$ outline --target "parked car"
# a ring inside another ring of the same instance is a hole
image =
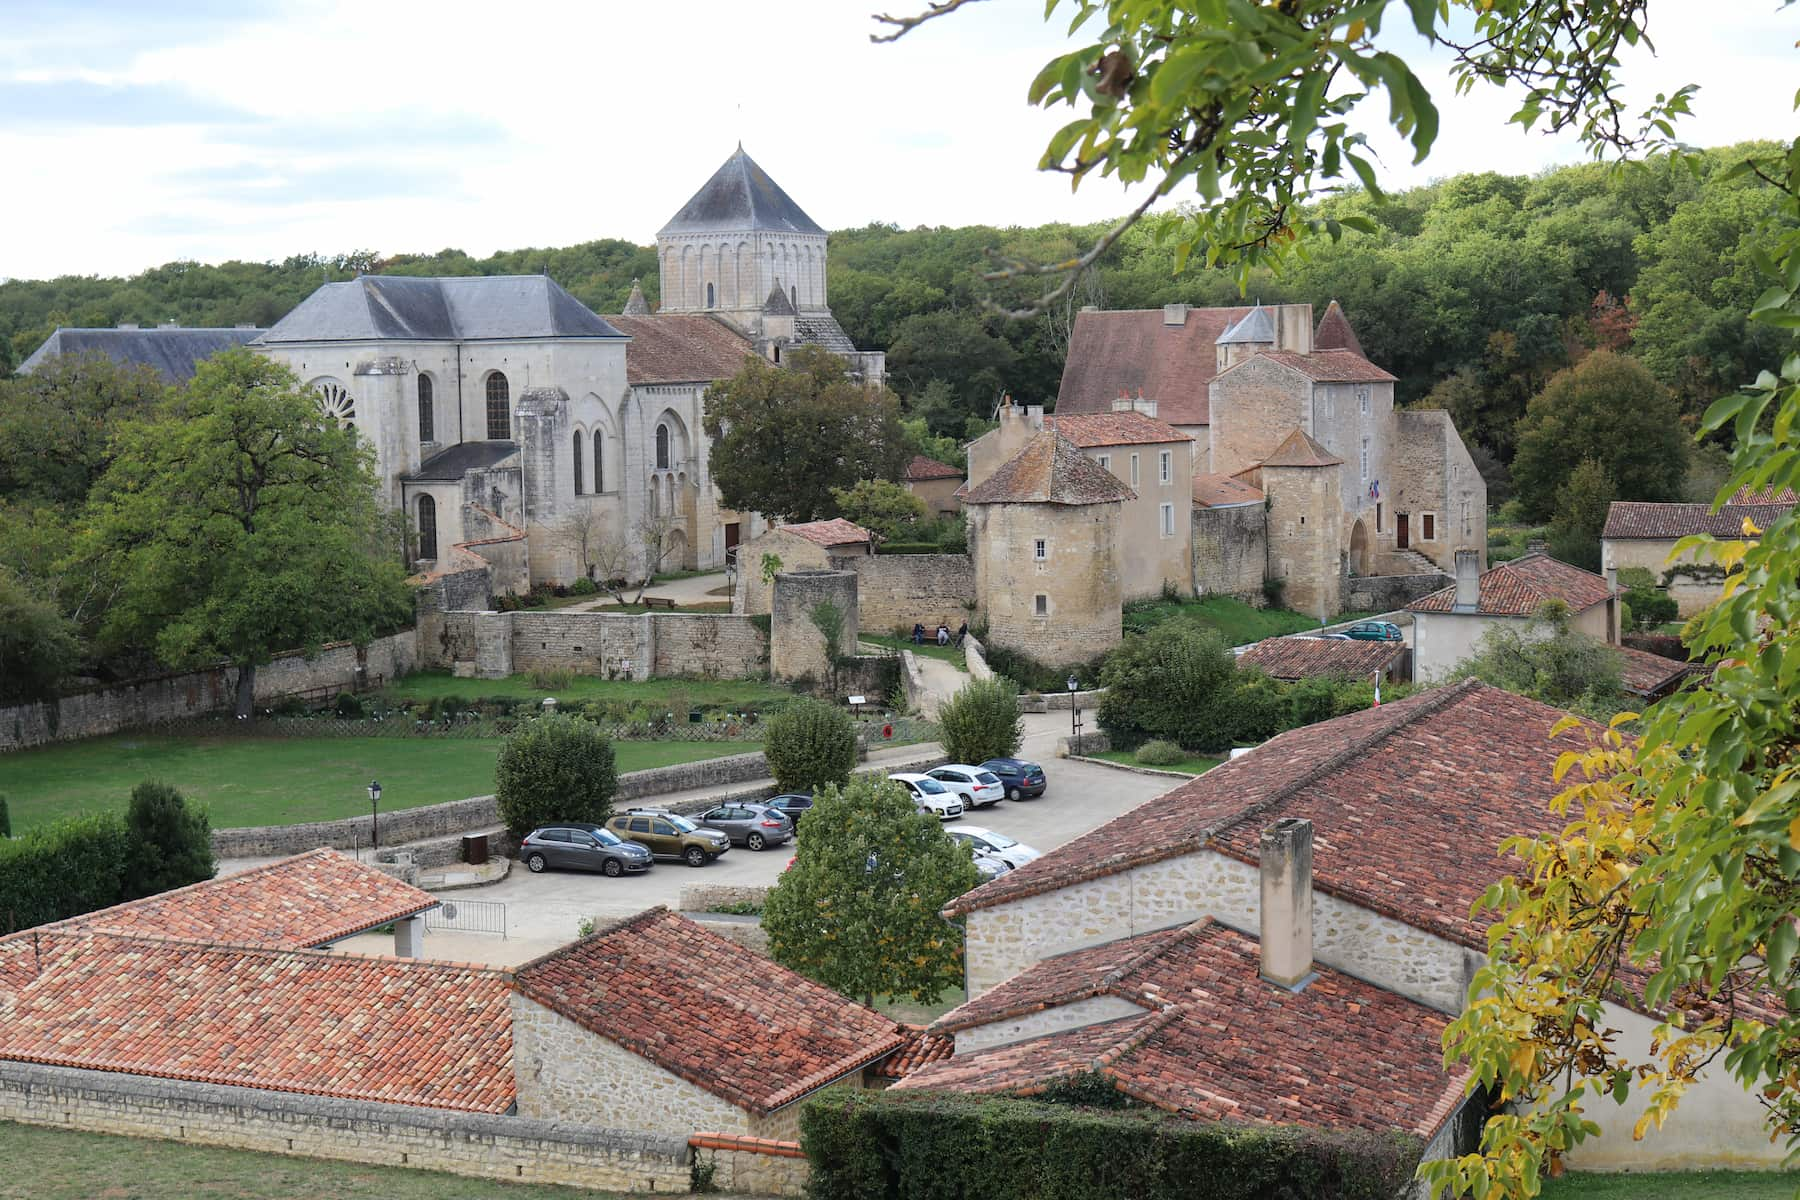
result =
[[[959,818],[964,810],[961,798],[937,780],[928,775],[912,773],[900,773],[887,776],[890,780],[900,783],[907,789],[919,811],[936,816],[940,821]]]
[[[582,822],[568,822],[533,830],[521,840],[519,856],[531,872],[540,873],[550,867],[599,871],[610,877],[646,871],[652,866],[652,854],[648,848],[635,842],[625,840],[600,825]]]
[[[1008,799],[1016,801],[1042,796],[1047,788],[1047,780],[1043,768],[1035,762],[1013,758],[995,758],[979,764],[981,768],[992,773],[1001,781]]]
[[[988,770],[963,764],[948,764],[931,770],[926,773],[960,796],[966,810],[997,804],[1005,797],[1006,791],[998,776]]]
[[[979,874],[978,886],[1001,876],[1012,868],[1002,860],[992,856],[980,854],[975,854],[973,858]]]
[[[765,802],[768,807],[782,811],[789,819],[796,831],[802,818],[813,807],[813,800],[810,793],[788,793],[775,796]]]
[[[726,853],[731,843],[725,834],[713,829],[702,829],[689,819],[662,809],[632,808],[610,820],[607,826],[614,834],[641,843],[656,857],[681,859],[693,867],[700,867]]]
[[[741,844],[753,851],[760,851],[769,846],[779,846],[793,837],[793,824],[781,810],[763,804],[725,804],[712,809],[698,818],[699,825],[726,833],[734,844]]]
[[[970,846],[976,856],[989,856],[1004,862],[1008,868],[1018,868],[1040,857],[1040,852],[1033,848],[994,830],[973,826],[959,826],[947,831],[951,837]]]
[[[1365,621],[1353,625],[1343,632],[1351,640],[1392,641],[1404,641],[1404,634],[1398,626],[1390,622],[1376,621]]]

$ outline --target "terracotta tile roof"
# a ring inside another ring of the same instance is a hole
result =
[[[1479,576],[1478,614],[1486,615],[1531,616],[1547,601],[1560,600],[1576,613],[1605,602],[1611,593],[1604,578],[1536,551],[1489,569]],[[1408,611],[1430,613],[1454,612],[1455,585],[1427,595],[1407,606]]]
[[[869,542],[873,536],[870,530],[843,518],[823,520],[778,526],[778,531],[796,536],[820,546],[825,547]]]
[[[1706,503],[1658,503],[1613,501],[1601,537],[1616,540],[1642,539],[1669,540],[1706,533],[1719,538],[1738,538],[1743,536],[1743,522],[1747,518],[1760,528],[1766,528],[1794,508],[1792,501],[1770,503],[1728,504],[1715,514]]]
[[[1282,442],[1277,449],[1260,463],[1258,467],[1324,467],[1343,464],[1343,460],[1335,456],[1326,448],[1297,427]]]
[[[1110,412],[1113,399],[1123,390],[1157,400],[1160,419],[1181,426],[1206,425],[1209,420],[1208,385],[1216,373],[1216,342],[1226,329],[1252,311],[1249,307],[1187,309],[1184,325],[1165,325],[1163,309],[1079,312],[1076,317],[1056,405],[1058,415]]]
[[[323,848],[73,918],[44,928],[58,931],[91,930],[296,949],[323,945],[432,908],[437,898],[334,850]]]
[[[1688,675],[1705,673],[1710,669],[1704,664],[1679,661],[1628,646],[1614,646],[1614,650],[1619,656],[1621,668],[1621,681],[1626,690],[1641,697],[1658,698],[1664,693],[1673,689]]]
[[[1551,778],[1557,754],[1579,742],[1578,731],[1552,741],[1548,736],[1561,711],[1472,680],[1288,732],[960,897],[944,910],[953,917],[1210,848],[1254,865],[1260,830],[1283,816],[1308,817],[1315,826],[1315,888],[1478,949],[1485,949],[1485,924],[1469,919],[1469,908],[1486,886],[1510,868],[1495,849],[1507,836],[1559,828],[1547,805],[1561,789]]]
[[[1729,504],[1742,506],[1771,505],[1793,506],[1800,501],[1791,487],[1755,489],[1743,486],[1734,493]]]
[[[922,455],[914,455],[903,471],[903,479],[907,481],[919,481],[935,479],[964,478],[964,472],[957,468],[937,461]]]
[[[1051,429],[1035,434],[1015,456],[963,496],[965,504],[1042,502],[1072,505],[1109,503],[1137,498],[1134,491],[1083,453],[1071,442]]]
[[[1304,636],[1286,636],[1267,639],[1252,646],[1237,658],[1239,666],[1253,666],[1278,679],[1291,680],[1316,677],[1337,676],[1370,680],[1376,671],[1387,671],[1407,650],[1405,642],[1360,641]]]
[[[897,1023],[744,949],[659,905],[516,969],[518,992],[741,1108],[764,1115],[892,1053],[907,1041]]]
[[[1195,475],[1193,485],[1193,499],[1195,504],[1204,507],[1220,507],[1263,502],[1264,494],[1248,482],[1235,476],[1215,473]]]
[[[462,964],[92,933],[44,931],[13,939],[30,947],[30,971],[23,968],[19,949],[0,989],[0,1059],[309,1094],[488,1113],[505,1113],[514,1101],[508,974]]]
[[[886,1079],[900,1079],[927,1065],[950,1057],[954,1049],[953,1038],[930,1032],[923,1026],[907,1025],[901,1028],[906,1039],[899,1049],[883,1060],[873,1069],[876,1076]],[[0,970],[4,970],[4,964],[0,962]]]
[[[1360,356],[1363,352],[1360,342],[1337,300],[1333,299],[1328,304],[1314,334],[1313,345],[1315,350],[1341,349],[1351,351]]]
[[[923,1068],[895,1085],[902,1088],[1029,1094],[1078,1071],[1099,1071],[1132,1097],[1190,1118],[1402,1130],[1429,1139],[1462,1098],[1463,1076],[1444,1071],[1440,1039],[1448,1018],[1430,1008],[1324,966],[1297,994],[1261,979],[1258,941],[1210,919],[1044,960],[939,1020],[936,1029],[968,1028],[1097,995],[1112,994],[1144,1007],[1147,1016],[1115,1020],[955,1057]]]
[[[609,316],[605,320],[633,339],[626,352],[627,381],[633,385],[710,382],[731,378],[744,368],[747,360],[757,357],[752,343],[711,316],[691,314]]]
[[[1054,415],[1044,417],[1044,427],[1056,431],[1079,447],[1086,448],[1106,446],[1190,442],[1194,439],[1166,422],[1142,412],[1066,413],[1060,418]]]
[[[1260,355],[1296,370],[1317,382],[1395,382],[1397,377],[1372,363],[1355,351],[1340,349],[1320,349],[1309,355],[1304,355],[1294,351],[1278,350],[1263,351]]]

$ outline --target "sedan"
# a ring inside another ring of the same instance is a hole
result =
[[[1010,868],[1018,868],[1040,857],[1040,852],[997,831],[975,826],[960,826],[948,831],[952,838],[970,846],[972,853],[997,859]]]
[[[1385,641],[1404,641],[1404,635],[1398,626],[1390,622],[1376,621],[1367,621],[1355,624],[1345,631],[1345,635],[1352,640]]]
[[[540,873],[549,867],[596,870],[609,877],[646,871],[653,865],[651,851],[637,843],[624,840],[601,826],[587,823],[569,823],[532,830],[521,842],[519,855],[531,872]]]
[[[1035,762],[1013,758],[997,758],[988,760],[980,764],[981,768],[994,774],[1002,783],[1008,799],[1016,801],[1042,796],[1047,789],[1047,780],[1043,768]]]
[[[726,804],[712,809],[697,819],[702,827],[715,829],[726,834],[734,844],[743,845],[753,851],[760,851],[769,846],[780,846],[793,836],[793,824],[781,810],[761,804]]]
[[[989,806],[999,803],[1006,796],[1005,788],[998,776],[988,770],[962,764],[948,764],[926,772],[932,777],[960,796],[966,809]]]
[[[769,807],[780,811],[786,815],[796,830],[802,818],[813,806],[813,800],[810,793],[788,793],[775,796],[764,802]]]
[[[934,815],[941,821],[951,820],[960,817],[964,811],[961,799],[943,784],[928,775],[909,773],[901,773],[888,776],[890,780],[899,783],[907,789],[919,812]]]
[[[978,873],[978,886],[1001,876],[1011,869],[1008,864],[1001,860],[991,856],[978,854],[973,857]]]

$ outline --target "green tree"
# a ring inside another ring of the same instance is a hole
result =
[[[12,832],[9,809],[7,799],[4,794],[0,794],[0,839],[10,839]]]
[[[940,741],[948,758],[953,762],[976,764],[995,758],[1011,757],[1018,749],[1023,739],[1023,725],[1016,687],[1008,680],[995,677],[967,682],[939,710],[937,721],[941,734]]]
[[[162,661],[181,669],[226,662],[237,669],[235,712],[243,718],[253,715],[255,669],[281,650],[315,650],[328,639],[368,642],[381,630],[408,620],[409,604],[400,551],[377,507],[372,449],[322,415],[315,397],[287,368],[241,348],[203,362],[188,388],[171,396],[152,421],[122,436],[117,458],[97,487],[89,539],[111,560],[119,590],[101,631],[110,644],[151,644]]]
[[[931,385],[946,385],[955,398],[955,406],[935,404],[924,414],[935,433],[959,432],[968,416],[988,417],[996,406],[1019,356],[1010,343],[987,327],[994,319],[977,311],[945,310],[922,313],[906,318],[895,327],[888,351],[888,367],[896,386],[905,393],[938,400],[942,393]]]
[[[1630,699],[1621,686],[1621,663],[1614,648],[1571,627],[1571,615],[1566,604],[1551,600],[1528,623],[1496,622],[1480,639],[1472,656],[1454,668],[1455,678],[1474,677],[1517,694],[1604,721],[1623,709]]]
[[[884,480],[864,480],[847,489],[835,489],[832,494],[839,515],[871,530],[884,541],[912,541],[927,513],[925,503],[900,484]]]
[[[836,509],[831,493],[866,479],[897,481],[908,456],[896,398],[884,388],[867,386],[848,377],[843,360],[823,349],[804,345],[790,352],[781,368],[753,358],[735,378],[713,385],[706,393],[704,427],[712,441],[711,462],[724,504],[800,522],[828,516]]]
[[[69,621],[50,603],[34,595],[0,565],[0,706],[52,699],[57,693],[61,683],[79,661],[81,646]]]
[[[1554,515],[1550,523],[1547,548],[1552,557],[1597,573],[1602,567],[1600,542],[1610,505],[1618,496],[1618,490],[1604,466],[1591,458],[1577,466],[1558,490]]]
[[[158,375],[148,367],[117,364],[102,354],[90,354],[53,357],[29,375],[0,380],[0,496],[14,495],[68,505],[82,503],[110,463],[117,434],[126,423],[148,416],[167,390]]]
[[[890,781],[860,775],[844,786],[830,785],[815,795],[794,862],[767,899],[762,918],[774,960],[838,991],[872,1004],[875,996],[909,994],[918,1004],[931,1005],[962,982],[961,929],[938,915],[946,903],[976,885],[977,873],[971,856],[945,833],[934,816],[919,813],[902,787]]]
[[[848,780],[857,760],[856,729],[848,714],[834,705],[805,698],[786,705],[766,723],[763,751],[773,776],[783,791],[809,791]]]
[[[1100,676],[1107,691],[1098,711],[1098,722],[1117,748],[1132,748],[1151,738],[1172,741],[1186,750],[1213,753],[1231,748],[1241,726],[1242,713],[1232,708],[1239,675],[1231,652],[1217,631],[1181,622],[1166,622],[1147,633],[1129,638],[1108,657]]]
[[[150,895],[213,878],[216,868],[210,837],[210,822],[205,812],[190,805],[181,793],[169,785],[146,780],[133,789],[125,821],[130,848],[123,872],[123,886],[126,899]]]
[[[1530,403],[1520,423],[1517,453],[1512,465],[1513,481],[1527,518],[1540,521],[1554,515],[1558,493],[1583,459],[1596,460],[1616,485],[1619,499],[1652,501],[1678,498],[1689,458],[1688,440],[1682,432],[1674,397],[1638,361],[1605,351],[1594,351],[1575,366],[1556,375]]]
[[[611,742],[593,723],[570,714],[554,713],[532,719],[509,735],[498,756],[495,775],[495,792],[499,813],[513,837],[521,837],[540,825],[558,821],[605,822],[612,814],[612,802],[617,790],[615,755]]]

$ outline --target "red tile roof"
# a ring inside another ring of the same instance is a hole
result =
[[[506,972],[459,964],[49,929],[17,937],[3,955],[14,964],[0,976],[0,1059],[309,1094],[497,1114],[507,1112],[514,1100],[509,982]]]
[[[1743,486],[1734,493],[1729,503],[1738,506],[1771,505],[1793,506],[1800,501],[1792,487],[1755,489]]]
[[[711,382],[731,378],[743,369],[749,359],[758,357],[751,342],[711,316],[688,314],[609,316],[605,320],[633,339],[626,352],[627,381],[634,385]]]
[[[958,898],[944,910],[952,917],[1209,849],[1255,864],[1260,830],[1283,816],[1309,818],[1315,826],[1315,888],[1478,949],[1485,949],[1485,925],[1468,916],[1471,903],[1510,866],[1496,850],[1506,836],[1561,828],[1547,807],[1560,788],[1551,777],[1558,753],[1578,743],[1580,731],[1550,741],[1549,729],[1567,714],[1471,679],[1286,733]]]
[[[1342,349],[1362,355],[1363,351],[1358,338],[1338,302],[1334,299],[1329,302],[1314,334],[1313,345],[1315,350]]]
[[[1286,680],[1319,677],[1350,677],[1367,680],[1377,671],[1386,672],[1407,650],[1405,642],[1360,641],[1306,636],[1286,636],[1267,639],[1251,647],[1237,658],[1238,665],[1256,667],[1274,678]]]
[[[1463,1076],[1443,1070],[1440,1039],[1448,1018],[1430,1008],[1325,966],[1297,993],[1262,979],[1257,939],[1209,919],[1047,959],[940,1019],[935,1030],[968,1028],[1107,993],[1143,1006],[1147,1016],[1110,1021],[950,1058],[917,1071],[895,1085],[900,1088],[1031,1094],[1070,1074],[1097,1070],[1129,1096],[1191,1118],[1402,1130],[1429,1139],[1462,1099]]]
[[[1484,615],[1531,616],[1547,601],[1558,600],[1577,613],[1606,601],[1611,593],[1604,578],[1536,551],[1489,569],[1479,577],[1478,613]],[[1455,585],[1427,595],[1407,606],[1410,612],[1447,613],[1454,612]]]
[[[1716,513],[1705,503],[1657,503],[1614,501],[1610,506],[1601,537],[1614,540],[1646,539],[1651,540],[1672,540],[1691,535],[1708,534],[1718,538],[1738,538],[1743,536],[1743,521],[1748,518],[1759,528],[1765,529],[1794,508],[1794,502],[1789,500],[1772,503],[1727,504]],[[1765,498],[1769,493],[1758,493],[1759,498]]]
[[[1711,669],[1704,664],[1678,661],[1628,646],[1614,646],[1614,650],[1619,656],[1621,668],[1621,682],[1627,691],[1646,698],[1659,698],[1664,692],[1672,690],[1688,675],[1705,673]]]
[[[1312,354],[1304,355],[1294,351],[1280,350],[1264,351],[1259,355],[1296,370],[1317,382],[1395,382],[1397,377],[1370,362],[1358,352],[1345,349],[1317,349]]]
[[[1056,405],[1059,415],[1109,412],[1114,398],[1122,391],[1156,399],[1161,420],[1185,426],[1209,423],[1208,385],[1216,372],[1216,341],[1224,331],[1251,311],[1249,307],[1187,309],[1183,325],[1165,325],[1163,310],[1083,311],[1076,316]]]
[[[750,1113],[767,1114],[894,1052],[908,1040],[896,1023],[659,906],[516,969],[518,992]]]
[[[963,478],[965,473],[957,468],[937,461],[922,455],[914,455],[903,471],[903,479],[907,481],[920,481],[936,479]]]
[[[825,547],[869,542],[873,536],[869,530],[843,518],[830,519],[778,526],[780,532],[789,533],[820,546]]]
[[[899,1049],[883,1060],[873,1069],[876,1076],[887,1079],[900,1079],[927,1065],[950,1057],[954,1049],[953,1038],[930,1032],[923,1026],[906,1025],[901,1028],[906,1040]]]
[[[1260,463],[1258,467],[1297,467],[1308,468],[1341,465],[1344,461],[1297,427],[1282,442],[1277,449]]]
[[[1110,412],[1065,414],[1060,417],[1053,415],[1044,418],[1044,427],[1056,431],[1079,447],[1086,448],[1109,446],[1190,442],[1194,439],[1166,422],[1142,412]]]
[[[1137,498],[1130,488],[1083,453],[1071,442],[1051,429],[1033,435],[1020,452],[964,495],[964,504],[1015,503],[1050,503],[1070,505],[1102,504]]]
[[[419,913],[438,904],[436,897],[336,851],[321,848],[246,870],[93,912],[42,928],[62,931],[91,930],[298,949],[319,946]]]

